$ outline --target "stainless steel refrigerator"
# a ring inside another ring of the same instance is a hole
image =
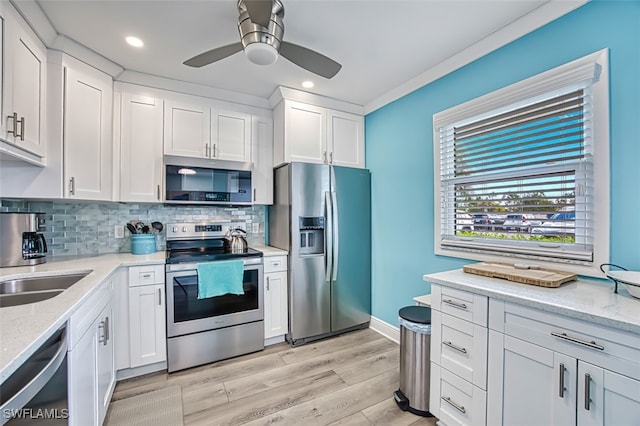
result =
[[[289,251],[288,293],[289,299],[289,331],[286,339],[294,345],[350,330],[367,326],[370,320],[371,304],[371,221],[370,174],[368,170],[317,164],[291,163],[275,169],[275,180],[274,205],[269,208],[269,237],[270,245]]]

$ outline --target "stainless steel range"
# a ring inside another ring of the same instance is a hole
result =
[[[166,276],[167,312],[167,345],[168,371],[171,372],[223,359],[264,349],[264,313],[263,264],[262,253],[249,247],[246,252],[232,253],[226,236],[229,228],[244,228],[244,224],[224,222],[220,223],[175,223],[167,225]],[[197,264],[202,263],[228,261],[239,260],[244,263],[242,288],[244,295],[227,294],[198,299],[198,279]]]

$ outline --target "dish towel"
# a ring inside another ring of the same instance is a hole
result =
[[[198,293],[197,298],[200,299],[215,297],[227,294],[244,295],[243,285],[244,263],[240,260],[234,260],[232,261],[220,261],[197,264],[198,284]]]

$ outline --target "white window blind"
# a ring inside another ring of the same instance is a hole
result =
[[[594,261],[594,193],[593,100],[592,85],[598,80],[599,66],[592,62],[566,71],[549,80],[540,79],[533,84],[514,87],[513,101],[509,103],[509,96],[497,96],[498,102],[476,101],[481,106],[465,104],[434,116],[434,135],[438,145],[436,149],[438,206],[439,244],[443,249],[585,264]]]

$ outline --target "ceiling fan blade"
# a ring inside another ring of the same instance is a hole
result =
[[[198,68],[207,65],[225,58],[243,50],[243,46],[242,43],[238,42],[210,50],[195,56],[183,62],[184,65]]]
[[[319,53],[301,46],[283,41],[282,40],[279,51],[280,55],[297,65],[309,71],[326,78],[329,79],[335,76],[342,67],[340,64],[329,58]]]
[[[268,28],[270,23],[271,13],[272,15],[273,1],[271,0],[244,0],[244,4],[246,8],[249,15],[250,20],[255,24]]]

